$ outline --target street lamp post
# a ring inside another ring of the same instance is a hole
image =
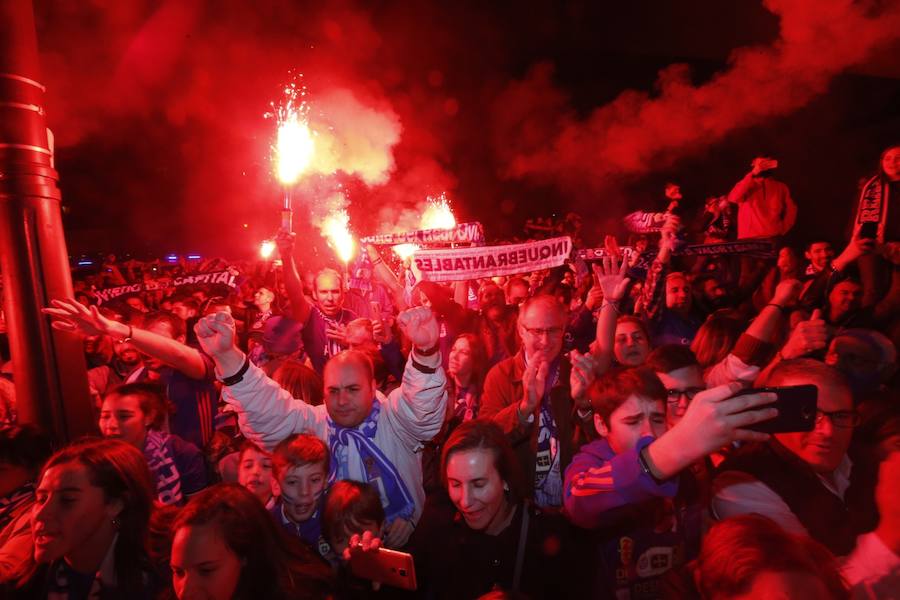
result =
[[[33,9],[31,0],[0,0],[0,270],[3,280],[3,301],[12,356],[19,422],[34,424],[45,429],[61,443],[95,430],[87,383],[85,363],[81,341],[73,336],[52,330],[40,310],[52,298],[72,297],[73,291],[60,211],[60,195],[43,107],[44,89],[40,77]]]

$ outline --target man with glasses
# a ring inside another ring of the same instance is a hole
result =
[[[666,418],[666,428],[670,429],[679,422],[696,394],[706,389],[701,370],[693,351],[688,347],[675,344],[668,344],[655,349],[648,357],[646,366],[655,372],[665,388],[667,395]]]
[[[593,425],[593,415],[586,391],[595,378],[596,365],[593,357],[572,350],[568,357],[562,354],[564,330],[567,320],[567,309],[551,295],[539,295],[525,300],[520,310],[517,325],[523,348],[514,356],[500,362],[491,369],[485,381],[480,416],[493,419],[504,429],[515,449],[526,475],[533,484],[530,488],[535,503],[542,508],[559,509],[562,505],[562,474],[581,444],[596,437]]]
[[[812,359],[794,359],[780,362],[757,385],[772,387],[814,384],[818,388],[817,415],[813,431],[775,434],[768,443],[744,446],[724,462],[713,484],[713,512],[720,520],[738,514],[755,513],[769,517],[790,532],[808,535],[825,545],[837,556],[845,555],[853,549],[857,533],[845,497],[850,484],[851,462],[846,453],[859,415],[854,411],[852,390],[844,375],[834,368]]]

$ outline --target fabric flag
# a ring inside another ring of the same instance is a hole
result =
[[[468,280],[488,277],[510,275],[560,266],[569,258],[572,247],[571,237],[566,236],[519,244],[465,248],[419,250],[414,253],[414,262],[421,274],[422,280],[439,282]]]

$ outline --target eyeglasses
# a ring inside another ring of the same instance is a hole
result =
[[[563,327],[545,328],[530,328],[523,325],[523,329],[531,336],[535,338],[540,338],[545,336],[549,338],[555,338],[561,336],[563,332]]]
[[[667,390],[667,402],[670,404],[676,405],[680,402],[680,398],[683,396],[689,401],[693,400],[694,397],[705,389],[701,387],[690,387],[692,388],[680,389],[673,389]]]
[[[840,428],[850,428],[859,424],[860,419],[860,415],[853,411],[824,411],[817,409],[815,424],[821,424],[823,418],[827,416],[833,425]]]

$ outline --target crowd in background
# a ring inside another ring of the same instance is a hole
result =
[[[0,494],[0,580],[5,598],[302,598],[335,597],[896,598],[900,592],[900,432],[896,351],[900,330],[900,146],[884,151],[875,174],[864,182],[844,240],[827,239],[807,229],[773,158],[759,157],[729,193],[686,205],[677,184],[668,184],[652,226],[620,241],[607,235],[593,260],[573,258],[559,268],[446,284],[418,280],[414,268],[385,247],[368,246],[348,270],[304,270],[304,249],[288,231],[277,236],[278,261],[228,262],[221,260],[136,261],[108,256],[90,269],[73,270],[74,297],[54,299],[44,311],[55,328],[83,338],[97,436],[58,448],[34,426],[17,423],[8,344],[0,344]],[[355,575],[349,564],[385,546],[413,555],[418,591],[378,585]],[[775,387],[814,386],[818,400],[810,431],[766,433],[765,424],[778,416]],[[583,214],[529,220],[525,239],[569,235],[582,247]],[[774,254],[727,253],[698,256],[681,252],[688,244],[771,239]],[[222,283],[197,282],[184,276],[227,271]],[[101,292],[140,283],[138,291]]]

